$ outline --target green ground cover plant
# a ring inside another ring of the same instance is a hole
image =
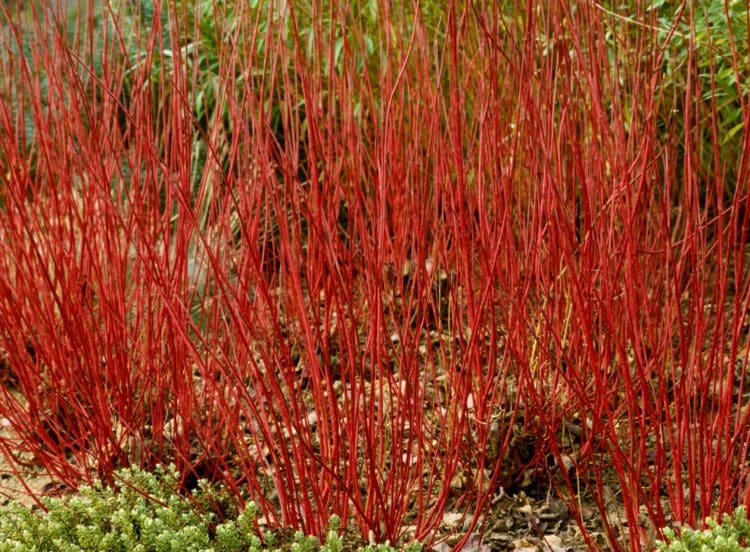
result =
[[[99,482],[94,487],[82,486],[75,495],[59,498],[43,498],[44,511],[33,511],[16,503],[0,511],[0,551],[49,551],[166,552],[170,551],[203,552],[252,552],[262,550],[281,550],[297,552],[340,552],[346,549],[339,531],[341,522],[336,518],[330,519],[327,536],[322,544],[314,537],[306,537],[301,533],[262,532],[258,530],[255,505],[249,502],[241,512],[233,511],[231,498],[204,480],[187,496],[180,495],[179,474],[173,465],[166,468],[157,465],[153,473],[146,473],[136,468],[119,470],[115,475],[116,484],[104,488]],[[385,545],[368,545],[356,547],[363,552],[395,552],[395,548]],[[421,546],[415,543],[404,550],[420,552]],[[216,519],[219,512],[223,519]]]
[[[564,500],[591,550],[600,546],[586,529],[580,500],[594,503],[611,549],[649,550],[670,523],[693,525],[749,502],[750,397],[747,380],[750,289],[748,248],[750,144],[747,97],[747,3],[640,2],[629,8],[590,1],[422,2],[120,0],[3,7],[0,64],[0,350],[2,366],[0,449],[14,478],[34,466],[65,487],[115,489],[122,468],[173,464],[177,487],[185,498],[203,480],[218,487],[240,513],[251,503],[270,529],[292,528],[325,542],[331,516],[366,542],[431,544],[457,535],[456,549],[484,527],[492,501],[528,478],[542,482]],[[196,540],[204,539],[201,519],[188,519]],[[446,530],[445,515],[460,516],[461,522]]]
[[[747,550],[747,542],[750,537],[750,524],[744,507],[738,507],[732,515],[725,513],[720,523],[710,518],[706,520],[707,529],[697,530],[689,528],[682,529],[678,537],[672,529],[665,531],[665,537],[669,540],[657,543],[658,550],[664,552],[706,552],[710,551],[723,552],[732,552]]]

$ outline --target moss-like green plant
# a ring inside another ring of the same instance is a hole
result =
[[[721,523],[709,518],[706,522],[707,528],[703,530],[696,530],[689,528],[684,528],[678,537],[670,527],[663,531],[668,542],[657,541],[657,547],[660,552],[732,552],[748,550],[744,543],[750,542],[750,523],[747,518],[746,511],[742,506],[735,510],[733,515],[725,514]]]
[[[229,516],[222,523],[216,523],[213,508],[228,501],[227,495],[203,480],[189,498],[179,494],[179,476],[173,465],[166,468],[158,466],[152,474],[136,468],[118,470],[115,486],[108,487],[98,484],[81,488],[77,494],[59,498],[42,498],[46,512],[33,511],[17,503],[0,510],[0,552],[39,551],[115,551],[155,552],[184,551],[221,552],[266,550],[282,539],[273,534],[259,536],[254,525],[257,507],[251,502],[241,511]],[[285,548],[297,552],[339,552],[345,549],[340,532],[340,518],[332,515],[326,541],[321,545],[316,538],[297,532],[291,543],[285,542]],[[375,545],[361,549],[367,552],[388,552],[397,550],[388,545]],[[407,547],[408,552],[419,552],[423,548],[418,543]]]

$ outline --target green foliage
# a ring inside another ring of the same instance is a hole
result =
[[[209,510],[210,506],[223,498],[216,490],[203,483],[193,495],[193,502],[178,493],[179,478],[173,467],[166,469],[158,467],[153,474],[135,468],[120,471],[114,487],[83,487],[77,495],[53,499],[44,497],[43,502],[47,510],[46,514],[35,513],[22,506],[15,504],[0,513],[0,550],[109,550],[114,551],[227,550],[245,550],[260,547],[260,540],[250,531],[256,511],[251,504],[233,520],[226,521],[216,526],[216,537],[212,543],[209,528],[215,515]]]
[[[712,97],[716,102],[721,146],[730,146],[731,150],[722,152],[736,154],[739,150],[739,140],[743,126],[740,97],[746,96],[750,87],[747,71],[750,61],[747,45],[748,14],[745,0],[730,0],[726,2],[703,0],[694,3],[692,15],[689,9],[681,10],[679,3],[662,0],[653,0],[651,8],[656,12],[659,29],[658,38],[662,44],[669,39],[665,54],[663,87],[666,94],[685,90],[689,56],[692,52],[704,100],[707,106],[704,118],[709,119],[708,111]],[[674,26],[676,31],[669,38],[669,30]]]
[[[742,103],[750,91],[750,54],[748,48],[748,13],[745,0],[698,0],[686,3],[680,0],[651,0],[646,6],[645,12],[633,13],[634,5],[620,2],[603,2],[598,5],[609,24],[606,37],[610,62],[628,65],[642,62],[634,48],[638,35],[652,45],[643,51],[661,57],[656,93],[659,106],[657,121],[664,142],[669,137],[678,144],[691,142],[700,162],[696,164],[704,196],[717,172],[726,172],[725,197],[730,197],[734,191],[743,137]],[[685,114],[698,119],[690,124],[691,136],[685,136]],[[627,113],[637,108],[626,100],[624,108]],[[684,159],[678,159],[678,174],[684,166]],[[715,157],[714,143],[719,157]]]
[[[153,79],[171,70],[172,48],[181,48],[189,73],[197,69],[198,77],[190,97],[194,115],[205,129],[220,121],[229,126],[228,105],[220,100],[225,91],[240,102],[244,91],[253,91],[265,100],[264,110],[271,118],[272,127],[278,130],[284,94],[278,88],[286,85],[281,78],[277,80],[275,93],[269,94],[267,78],[270,66],[281,62],[291,84],[297,84],[296,52],[301,53],[303,63],[317,68],[324,83],[344,70],[346,51],[353,62],[345,65],[353,68],[359,77],[364,71],[376,86],[385,61],[387,36],[395,52],[405,50],[416,18],[422,19],[431,40],[444,40],[445,18],[441,4],[434,0],[420,3],[418,15],[409,2],[402,13],[394,14],[390,28],[386,29],[378,0],[355,0],[351,2],[301,0],[293,3],[225,0],[175,0],[162,8],[161,52],[146,57],[147,41],[141,40],[130,55],[134,64],[150,59]],[[154,19],[154,0],[141,0],[139,14],[119,19],[124,35],[146,34]],[[300,89],[284,91],[297,103],[296,108],[303,111],[304,103]],[[166,14],[170,9],[181,23],[180,29],[170,29]],[[274,59],[280,52],[279,45],[283,45],[285,59]],[[180,44],[170,45],[170,31]]]
[[[207,552],[257,551],[267,549],[270,544],[281,540],[271,533],[262,539],[255,530],[256,507],[252,502],[234,516],[216,524],[214,511],[218,504],[226,504],[229,500],[227,495],[204,481],[200,482],[198,489],[188,498],[179,494],[179,474],[172,465],[166,468],[159,466],[151,473],[134,468],[117,471],[115,486],[108,487],[98,484],[92,487],[82,487],[77,494],[60,498],[42,498],[47,513],[35,512],[17,503],[0,510],[0,552],[40,551]],[[286,549],[302,552],[341,552],[345,548],[340,533],[340,518],[332,515],[326,541],[321,545],[318,540],[298,532]],[[392,546],[377,545],[361,549],[367,552],[396,552]],[[419,552],[423,549],[418,543],[407,547],[408,552]]]
[[[667,542],[657,542],[657,549],[662,552],[735,552],[749,549],[743,544],[750,540],[750,524],[747,519],[744,507],[738,507],[733,515],[725,514],[721,524],[711,518],[706,520],[707,530],[696,530],[689,528],[683,528],[678,538],[673,530],[668,528],[664,530]]]
[[[660,125],[665,136],[671,127],[679,130],[678,139],[682,139],[684,122],[683,117],[686,112],[695,114],[700,120],[693,128],[701,129],[699,134],[694,135],[694,146],[700,161],[701,196],[705,196],[717,172],[726,172],[725,199],[731,197],[736,187],[737,173],[742,147],[744,123],[742,113],[742,101],[748,97],[750,78],[750,56],[748,52],[748,16],[745,0],[716,1],[702,0],[687,4],[686,8],[680,12],[680,2],[669,0],[654,0],[651,7],[656,17],[659,44],[667,46],[664,51],[662,81],[660,89],[664,107]],[[699,94],[693,89],[694,96],[690,105],[685,104],[688,82],[699,87]],[[714,127],[719,140],[712,137]],[[719,157],[715,158],[714,143]],[[674,29],[670,37],[669,30]]]

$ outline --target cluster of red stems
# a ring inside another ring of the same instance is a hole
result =
[[[582,527],[579,492],[597,504],[612,546],[647,547],[647,525],[662,527],[673,520],[690,523],[750,502],[750,408],[745,408],[750,280],[747,275],[750,107],[743,98],[742,148],[732,160],[720,156],[717,102],[695,74],[676,98],[662,97],[663,45],[642,2],[619,40],[634,53],[627,64],[614,60],[606,40],[611,24],[628,25],[594,2],[447,2],[440,44],[431,40],[416,4],[406,11],[385,0],[377,3],[381,49],[374,72],[361,69],[362,30],[339,43],[295,41],[295,2],[279,4],[289,15],[263,27],[248,8],[241,25],[219,42],[216,117],[200,123],[192,109],[200,69],[188,59],[195,50],[174,47],[156,75],[148,61],[181,24],[181,7],[161,3],[170,24],[138,38],[148,55],[134,63],[116,29],[104,32],[85,5],[72,40],[51,11],[38,10],[23,37],[12,10],[3,7],[5,54],[31,43],[27,56],[0,56],[0,335],[5,381],[0,389],[0,415],[6,420],[0,446],[12,473],[20,477],[36,463],[57,481],[71,486],[111,477],[120,466],[174,461],[182,473],[223,483],[240,503],[253,499],[270,526],[290,525],[322,537],[331,514],[379,541],[433,540],[447,510],[465,512],[464,531],[478,531],[499,487],[527,469],[546,474]],[[349,24],[346,2],[313,3],[312,26]],[[511,464],[513,442],[522,433],[534,440],[534,453],[520,469]],[[609,488],[619,488],[623,524],[612,519]],[[261,39],[263,67],[246,67]],[[293,40],[280,40],[275,24],[285,25]],[[207,145],[205,156],[196,156],[196,137]]]

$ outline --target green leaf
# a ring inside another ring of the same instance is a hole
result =
[[[744,128],[744,122],[740,122],[733,127],[728,131],[726,136],[722,142],[722,146],[728,142],[733,139],[733,138],[738,132]]]

